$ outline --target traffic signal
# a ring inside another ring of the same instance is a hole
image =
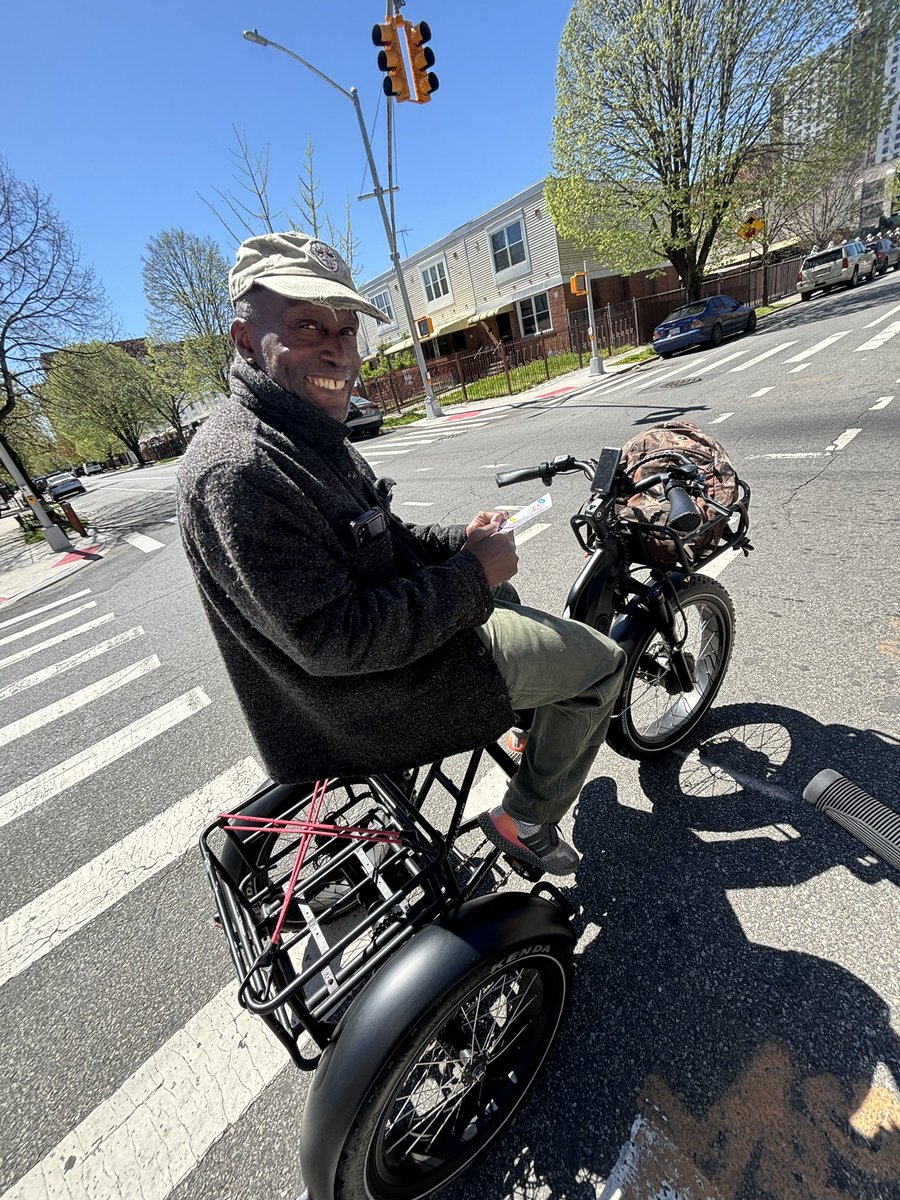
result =
[[[585,272],[579,272],[572,275],[570,279],[570,286],[572,294],[579,296],[588,295],[587,280]]]
[[[383,91],[389,97],[393,96],[398,102],[409,101],[411,97],[400,41],[399,27],[403,28],[404,23],[402,18],[395,18],[397,25],[390,21],[374,25],[372,32],[372,38],[374,45],[382,47],[378,55],[377,61],[379,69],[384,72]]]
[[[428,339],[433,332],[433,323],[431,318],[426,316],[422,318],[417,319],[415,323],[417,334],[420,340]]]
[[[431,70],[435,62],[434,51],[425,44],[431,40],[431,31],[427,22],[423,21],[416,24],[405,22],[404,27],[409,59],[413,99],[415,103],[424,103],[429,101],[432,93],[439,89],[439,78]]]

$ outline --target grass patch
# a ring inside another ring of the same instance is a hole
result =
[[[416,408],[397,416],[385,416],[382,426],[390,428],[406,425],[417,421],[423,418],[425,414],[424,409]]]
[[[655,352],[650,348],[646,347],[631,353],[616,358],[614,365],[635,363],[658,357]]]

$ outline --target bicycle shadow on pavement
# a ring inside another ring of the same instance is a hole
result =
[[[575,841],[584,858],[569,897],[579,906],[580,949],[570,1012],[544,1075],[514,1126],[479,1166],[479,1196],[641,1200],[664,1196],[708,1200],[882,1200],[900,1196],[900,1044],[886,1000],[846,968],[826,958],[750,940],[737,914],[749,912],[768,943],[790,944],[791,930],[771,897],[757,897],[746,889],[796,888],[839,866],[868,883],[900,882],[897,875],[801,799],[802,786],[825,764],[845,771],[878,796],[875,784],[899,778],[897,740],[878,732],[823,726],[800,712],[772,705],[725,706],[709,715],[694,748],[639,768],[648,810],[619,803],[613,781],[600,779],[585,787],[575,817]],[[875,947],[893,946],[897,929],[870,930]],[[814,894],[803,910],[807,921],[818,920]],[[842,950],[851,935],[838,928]]]

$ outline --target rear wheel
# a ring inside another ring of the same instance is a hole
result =
[[[808,301],[812,299],[813,291],[802,291],[801,294],[801,299],[804,301]]]
[[[675,620],[694,685],[689,693],[681,689],[672,662],[672,649],[668,641],[650,623],[626,649],[628,655],[622,691],[607,734],[607,742],[617,752],[628,758],[651,758],[667,752],[684,739],[699,722],[714,700],[726,674],[732,650],[735,624],[734,608],[728,592],[715,580],[698,575],[691,577],[678,593],[682,617]]]
[[[422,1015],[413,1037],[398,1046],[370,1088],[341,1149],[335,1184],[335,1200],[416,1200],[443,1186],[472,1162],[511,1119],[539,1074],[557,1032],[567,999],[572,958],[565,944],[538,937],[512,953],[503,946],[473,967],[456,985],[436,998]]]
[[[710,346],[714,348],[719,346],[721,344],[723,337],[722,325],[717,322],[712,328],[709,341]]]
[[[753,309],[748,317],[745,329],[748,334],[754,332],[757,326],[757,315],[754,309]]]
[[[854,269],[850,280],[848,284],[848,288],[854,288],[858,285],[859,281],[859,275],[858,268],[854,267]]]

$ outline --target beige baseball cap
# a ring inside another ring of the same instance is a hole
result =
[[[304,300],[334,309],[346,309],[364,313],[378,320],[387,321],[386,315],[357,292],[347,263],[332,246],[303,232],[291,231],[256,236],[245,240],[238,249],[235,264],[229,274],[229,293],[233,304],[256,284],[287,298]]]

